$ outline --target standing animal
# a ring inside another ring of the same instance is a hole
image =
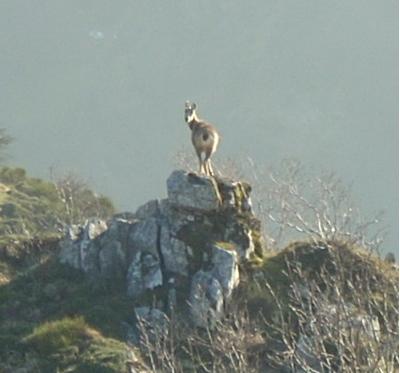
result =
[[[197,105],[186,100],[185,107],[185,120],[192,132],[191,139],[199,160],[199,172],[213,177],[214,173],[211,164],[211,157],[216,150],[219,142],[219,135],[215,127],[212,125],[199,118],[196,113]]]

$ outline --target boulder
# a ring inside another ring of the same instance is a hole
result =
[[[190,208],[208,211],[217,210],[220,206],[222,202],[217,183],[214,178],[206,176],[199,176],[195,174],[186,172],[181,170],[178,170],[173,172],[167,181],[167,187],[168,199],[171,204],[183,208]]]

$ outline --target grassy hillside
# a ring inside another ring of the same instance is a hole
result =
[[[98,196],[88,188],[82,186],[73,194],[75,209],[71,214],[71,205],[65,202],[65,189],[60,191],[60,185],[27,176],[25,170],[18,168],[2,168],[0,172],[0,372],[14,372],[18,370],[29,372],[53,372],[57,371],[92,372],[120,372],[126,370],[129,361],[136,365],[132,350],[122,343],[121,321],[128,318],[132,310],[132,304],[126,297],[121,284],[115,284],[114,288],[93,289],[81,273],[58,263],[56,259],[58,241],[66,224],[82,222],[85,218],[96,216],[107,219],[114,211],[112,204],[106,197]]]
[[[46,247],[51,246],[61,235],[65,226],[72,223],[82,223],[86,218],[95,216],[103,218],[109,217],[115,210],[109,198],[97,195],[82,183],[78,185],[77,180],[66,180],[58,184],[36,178],[29,177],[23,168],[0,168],[0,258],[7,259],[0,262],[0,283],[6,282],[25,261],[31,262],[38,259],[35,255],[43,255]]]
[[[126,296],[122,284],[117,284],[112,288],[94,289],[79,272],[58,263],[52,255],[44,261],[23,271],[7,284],[0,287],[0,361],[4,362],[0,367],[0,371],[14,372],[17,368],[29,366],[36,372],[55,372],[57,368],[61,372],[67,371],[88,372],[121,372],[126,370],[126,362],[132,360],[129,356],[130,351],[123,342],[125,337],[122,332],[121,323],[132,315],[133,304]]]

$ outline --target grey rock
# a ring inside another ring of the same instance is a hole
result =
[[[135,215],[135,217],[141,220],[145,220],[152,217],[156,218],[159,216],[160,210],[159,205],[159,201],[157,200],[151,200],[138,208],[134,215]]]
[[[128,245],[130,249],[134,251],[134,253],[141,252],[147,252],[153,254],[154,256],[158,255],[158,226],[157,219],[153,218],[148,219],[143,221],[138,222],[133,228],[130,233],[128,239]]]
[[[61,263],[68,264],[76,269],[80,269],[80,245],[78,241],[82,234],[83,229],[82,226],[76,225],[72,225],[67,228],[64,239],[60,241],[59,246],[60,248],[59,259]]]
[[[107,223],[99,219],[89,219],[83,227],[79,243],[80,257],[80,266],[83,271],[90,274],[93,277],[97,276],[100,270],[99,269],[98,254],[100,248],[94,240],[107,230]]]
[[[237,254],[235,250],[233,244],[231,249],[221,247],[221,244],[215,243],[212,248],[212,257],[211,259],[213,266],[211,273],[219,282],[223,290],[225,299],[231,296],[233,290],[238,286],[239,282],[239,278],[238,261]]]
[[[150,290],[162,285],[162,275],[159,258],[149,253],[142,252],[138,252],[135,258],[129,267],[127,275],[127,292],[128,296],[135,298],[140,296],[145,290],[150,289]]]
[[[177,303],[177,294],[175,286],[175,280],[174,278],[170,278],[168,282],[168,304],[167,302],[168,309],[171,313],[172,312],[176,309]]]
[[[208,211],[211,210],[217,210],[221,205],[221,198],[217,184],[214,178],[206,176],[200,176],[195,174],[191,174],[181,170],[177,170],[171,174],[167,181],[167,190],[169,202],[174,205],[185,208],[199,209]]]
[[[110,239],[119,240],[122,244],[127,242],[129,234],[133,227],[138,223],[138,219],[135,218],[131,219],[127,219],[119,217],[113,217],[108,223],[107,235]]]
[[[60,260],[86,272],[90,279],[112,281],[116,276],[125,279],[127,294],[139,302],[141,295],[163,285],[162,295],[156,301],[171,311],[177,306],[177,294],[186,293],[186,286],[190,285],[190,293],[185,301],[191,304],[190,316],[194,324],[203,327],[212,327],[223,315],[224,304],[229,301],[234,290],[239,284],[238,264],[247,260],[255,249],[253,237],[258,239],[260,229],[259,222],[252,213],[250,195],[250,186],[244,183],[189,173],[182,171],[174,171],[167,180],[168,199],[152,200],[137,209],[136,213],[123,213],[115,215],[106,223],[97,219],[91,219],[82,226],[71,226],[60,244]],[[185,292],[181,291],[181,287],[185,287]],[[168,279],[168,283],[162,282]]]
[[[164,200],[165,202],[161,201],[160,205],[161,217],[162,224],[168,224],[169,229],[172,235],[176,236],[177,232],[182,228],[191,223],[195,220],[195,216],[200,214],[199,213],[195,214],[194,211],[190,211],[186,209],[180,209],[176,206],[175,206],[168,202],[168,200]]]
[[[126,212],[121,212],[113,215],[111,219],[112,220],[132,221],[137,220],[137,218],[134,213],[125,211]]]
[[[255,248],[254,243],[252,238],[251,229],[241,223],[236,221],[232,221],[226,228],[224,235],[224,240],[229,242],[233,242],[236,244],[236,248],[239,255],[240,259],[245,260],[249,259],[251,254],[254,252]]]
[[[94,218],[92,219],[87,220],[83,228],[83,239],[92,240],[93,240],[105,231],[108,229],[106,222],[100,219],[96,219]]]
[[[221,194],[224,208],[233,208],[238,211],[253,214],[252,205],[250,194],[251,188],[249,184],[241,182],[234,181],[227,179],[222,178],[218,178],[217,181],[219,190]]]
[[[79,239],[81,236],[83,232],[83,227],[79,225],[72,225],[67,228],[65,239],[72,240],[70,241],[75,241]]]
[[[88,274],[91,279],[97,279],[100,274],[99,254],[100,248],[97,241],[96,243],[94,240],[85,240],[80,243],[80,251],[81,269]]]
[[[165,267],[166,270],[171,272],[180,274],[186,276],[188,275],[188,252],[190,252],[190,248],[186,244],[180,240],[170,235],[170,231],[168,226],[164,224],[161,228],[160,242],[161,250]]]
[[[75,268],[80,269],[92,275],[97,275],[99,271],[98,264],[98,254],[99,248],[94,240],[107,230],[107,224],[103,221],[99,219],[91,219],[86,221],[83,226],[78,226],[74,225],[68,228],[65,239],[60,242],[60,252],[59,257],[60,262],[70,265]]]
[[[234,183],[221,179],[219,181],[220,190],[222,191],[223,207],[226,208],[235,208],[237,205],[237,200],[235,194],[235,187]]]
[[[124,277],[126,270],[126,252],[123,250],[121,242],[114,240],[108,240],[102,244],[101,249],[99,253],[99,260],[100,272],[102,277],[109,278],[113,278],[117,277],[120,278]]]
[[[67,264],[77,269],[81,269],[80,266],[80,248],[79,243],[72,240],[68,238],[64,238],[59,244],[60,249],[59,256],[59,261],[64,264]]]
[[[136,327],[139,332],[139,340],[145,340],[144,336],[151,342],[159,341],[164,338],[168,337],[169,327],[169,320],[165,313],[160,310],[156,308],[144,307],[136,307],[135,312],[137,323]]]
[[[101,243],[102,251],[106,251],[100,255],[100,264],[102,267],[102,272],[109,274],[108,270],[104,271],[104,263],[103,258],[107,257],[110,265],[105,265],[111,269],[116,269],[118,268],[123,270],[125,274],[128,267],[136,253],[135,248],[129,240],[131,232],[133,232],[136,226],[140,221],[131,215],[126,218],[114,216],[109,223],[109,229],[101,236]],[[117,252],[113,254],[113,248],[115,248]],[[114,244],[113,242],[118,242],[118,244]],[[126,263],[122,263],[123,260]]]
[[[222,286],[216,278],[209,272],[205,272],[200,270],[193,276],[189,299],[191,319],[194,325],[203,328],[213,328],[218,320],[220,320],[223,314],[223,309],[224,299]]]

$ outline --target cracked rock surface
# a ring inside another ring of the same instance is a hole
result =
[[[196,326],[206,327],[222,317],[224,306],[231,298],[240,281],[238,267],[245,261],[262,249],[259,220],[252,213],[250,194],[251,188],[247,183],[194,174],[179,170],[172,172],[167,181],[167,198],[162,200],[152,200],[143,205],[134,213],[125,213],[117,214],[107,222],[96,219],[89,220],[82,226],[71,226],[60,244],[59,260],[85,272],[94,282],[111,281],[115,278],[125,279],[127,295],[133,298],[137,305],[136,309],[145,307],[156,308],[161,312],[167,313],[173,308],[178,312],[188,316]]]

